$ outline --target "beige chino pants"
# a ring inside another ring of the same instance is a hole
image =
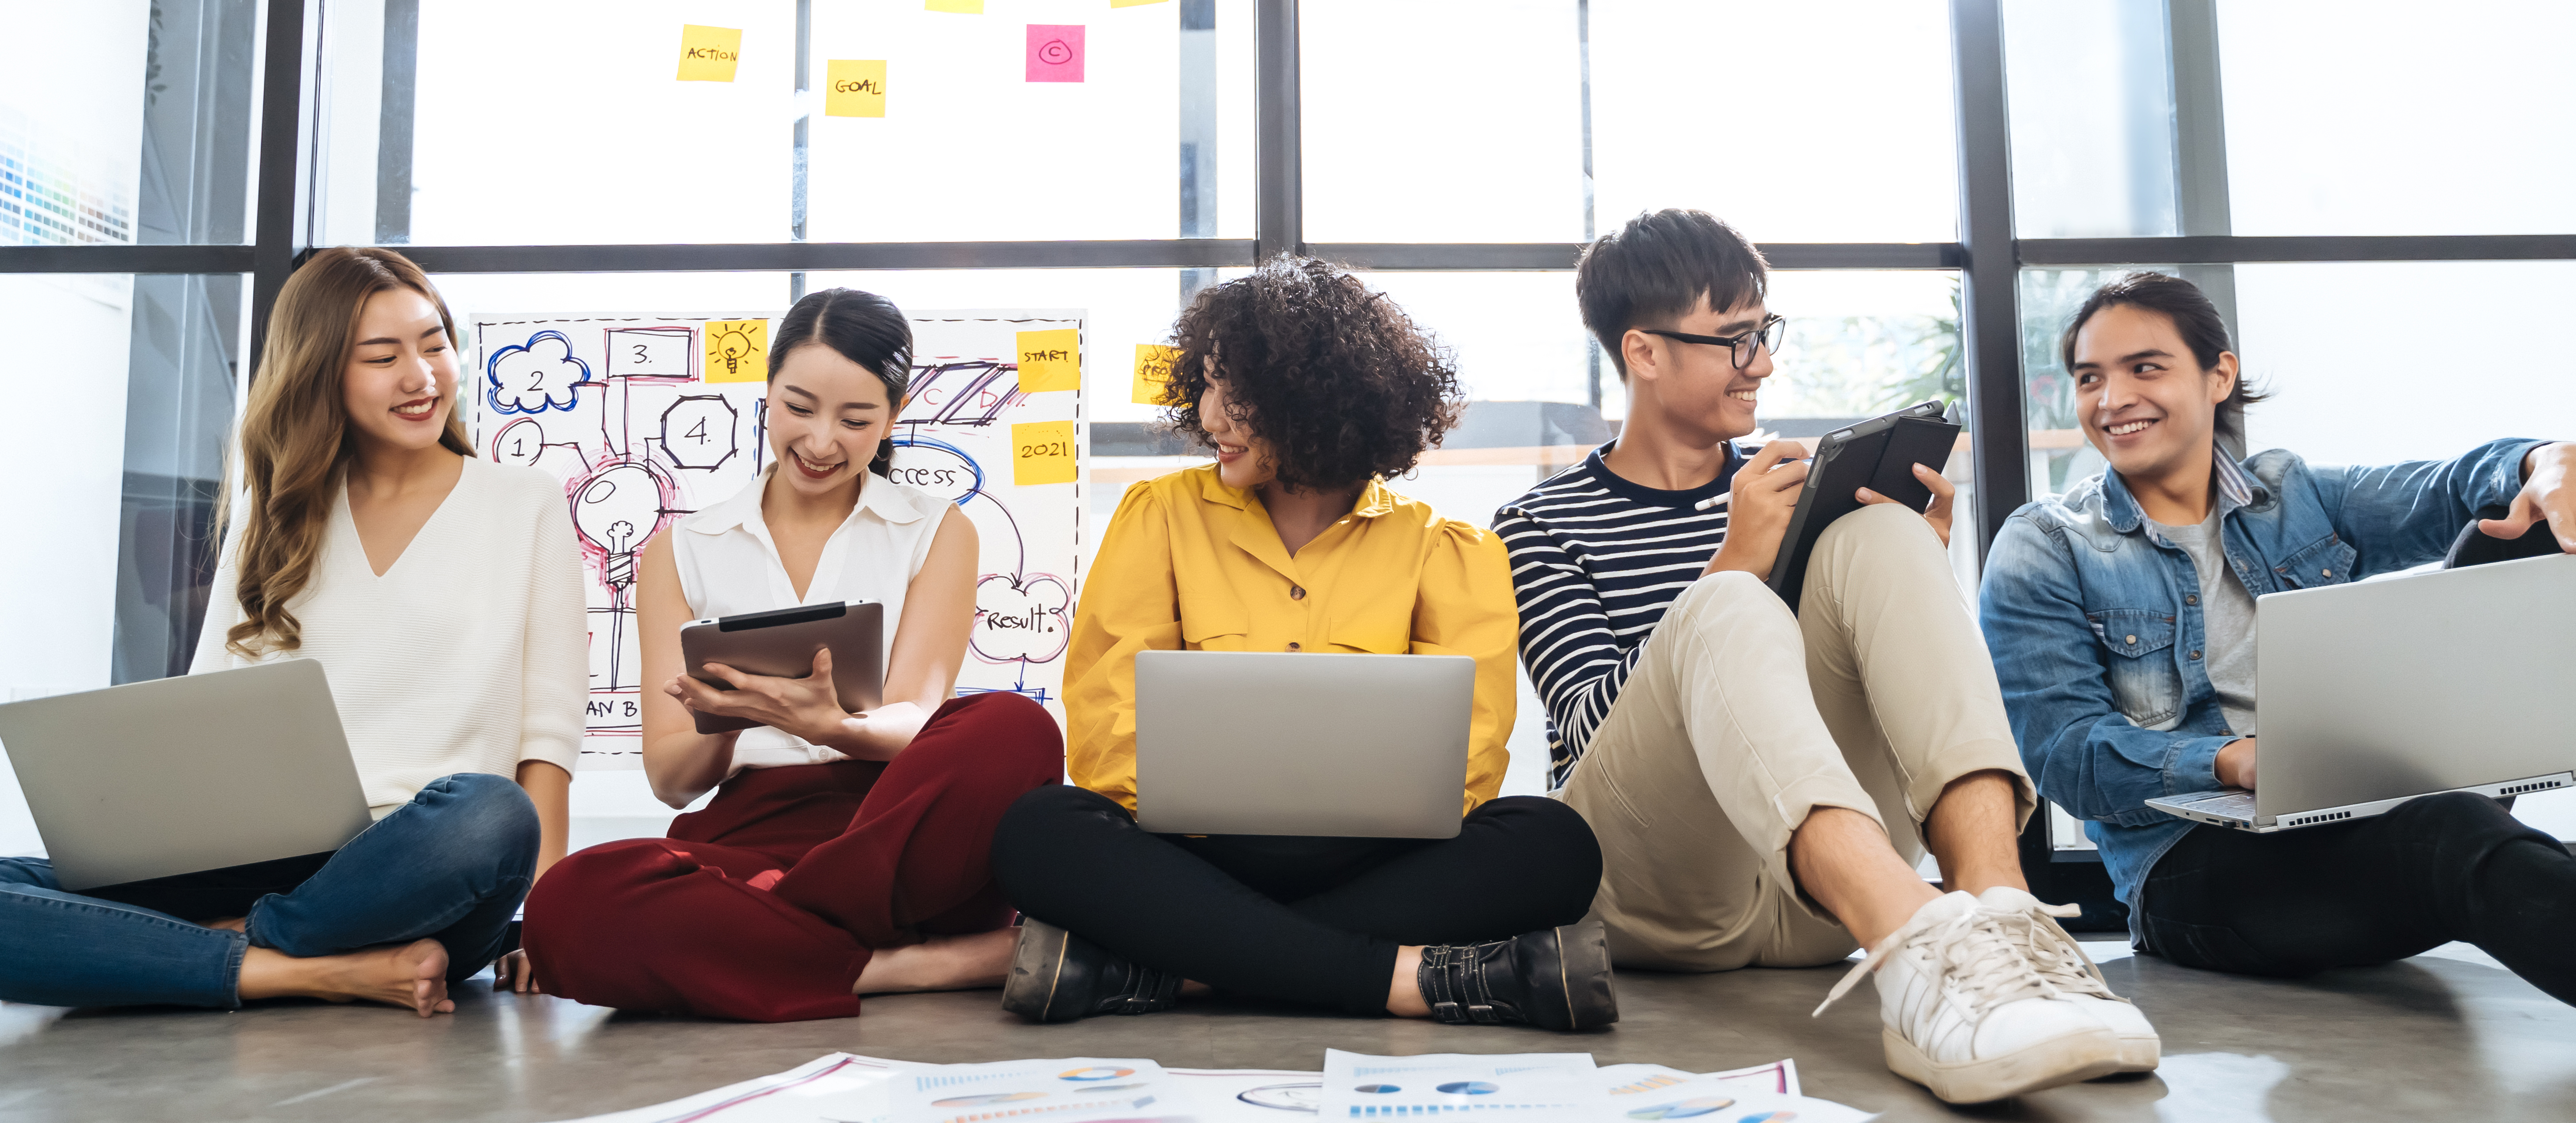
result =
[[[1838,519],[1815,546],[1797,615],[1749,573],[1727,572],[1701,577],[1678,597],[1647,640],[1643,655],[1558,796],[1586,816],[1602,846],[1606,869],[1595,903],[1617,965],[1683,971],[1820,965],[1844,958],[1858,945],[1841,924],[1796,889],[1786,854],[1793,833],[1815,807],[1843,807],[1876,818],[1909,865],[1923,855],[1920,824],[1951,781],[1980,770],[2002,770],[2016,777],[2021,820],[2036,804],[2012,737],[1987,649],[1976,633],[1937,537],[1917,513],[1878,504]]]

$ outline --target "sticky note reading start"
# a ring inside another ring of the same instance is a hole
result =
[[[710,383],[729,382],[761,382],[767,379],[766,352],[766,319],[708,321],[704,327],[705,338],[703,370],[703,381]]]
[[[1164,391],[1172,376],[1173,366],[1183,354],[1180,348],[1150,344],[1137,345],[1130,401],[1138,404],[1161,405]]]
[[[1058,421],[1017,424],[1011,426],[1013,470],[1013,481],[1016,486],[1075,482],[1076,477],[1076,459],[1074,447],[1074,422]]]
[[[1079,335],[1077,329],[1067,329],[1016,332],[1016,344],[1020,390],[1029,393],[1078,390],[1080,384]]]
[[[886,60],[828,60],[825,115],[847,117],[884,117],[886,101]]]
[[[684,25],[677,78],[681,81],[705,81],[734,82],[740,51],[741,30],[697,25]]]

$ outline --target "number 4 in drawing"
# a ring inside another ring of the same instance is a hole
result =
[[[738,451],[736,436],[739,416],[732,404],[720,395],[683,395],[662,414],[659,441],[668,460],[677,467],[704,470],[718,469]]]

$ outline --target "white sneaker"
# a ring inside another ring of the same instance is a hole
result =
[[[1955,891],[1923,906],[1905,925],[1884,940],[1832,990],[1817,1015],[1874,971],[1882,1008],[1882,1041],[1890,1069],[1950,1103],[1984,1102],[2107,1075],[2121,1070],[2119,1036],[2085,1005],[2066,999],[2007,933],[2011,915],[1981,907],[1977,897]]]
[[[2160,1039],[2140,1010],[2128,1000],[2112,993],[2099,969],[2071,936],[2052,918],[2074,916],[2081,911],[2075,906],[2049,906],[2023,890],[1997,885],[1978,897],[1982,909],[2002,915],[2003,929],[2046,980],[2064,997],[2087,1007],[2119,1036],[2121,1072],[2154,1071],[2160,1060]]]

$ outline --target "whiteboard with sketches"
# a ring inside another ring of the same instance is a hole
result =
[[[563,480],[589,581],[591,699],[582,760],[584,767],[640,768],[641,663],[633,609],[636,557],[647,542],[675,521],[750,484],[767,464],[763,405],[768,344],[777,313],[478,315],[469,320],[474,356],[468,420],[477,448],[493,461],[537,466]],[[966,310],[909,313],[916,341],[911,399],[895,427],[894,478],[953,500],[975,523],[981,546],[976,623],[957,693],[1016,691],[1043,703],[1058,716],[1084,509],[1079,451],[1086,443],[1081,389],[1023,391],[1019,363],[1022,332],[1073,331],[1079,355],[1083,312]]]

